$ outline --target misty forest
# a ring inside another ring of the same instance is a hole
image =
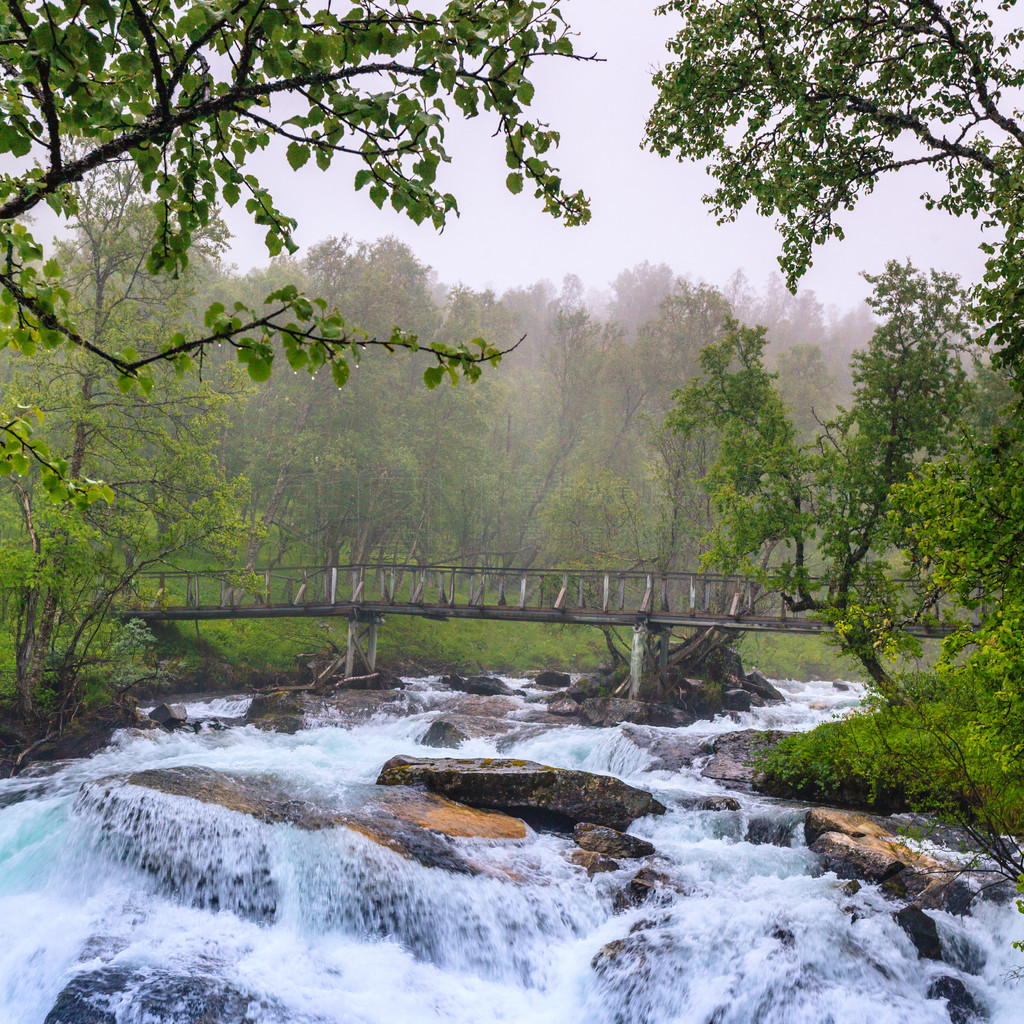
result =
[[[596,280],[587,263],[512,279],[497,269],[505,247],[544,247],[529,225],[440,271],[392,215],[428,233],[480,215],[448,189],[462,123],[484,122],[489,173],[517,204],[574,233],[597,225],[585,173],[562,174],[559,144],[573,129],[542,114],[554,66],[581,98],[603,62],[579,27],[620,17],[549,0],[448,0],[417,9],[405,0],[1,0],[0,42],[0,1024],[543,1024],[588,1018],[599,1024],[1014,1024],[1022,1019],[1024,908],[1024,38],[1015,0],[667,0],[654,13],[664,46],[644,55],[647,102],[633,126],[649,162],[707,171],[704,197],[663,196],[695,223],[771,222],[777,271],[706,274],[684,244],[666,261],[655,224],[636,223],[639,258]],[[893,249],[875,239],[861,272],[824,297],[806,276],[843,242],[874,189],[907,179],[917,195],[912,213],[977,231],[978,274],[953,273],[942,245]],[[313,171],[325,182],[317,224],[294,219],[286,180]],[[378,232],[352,231],[339,193],[381,216]]]

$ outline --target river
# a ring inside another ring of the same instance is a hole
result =
[[[652,752],[636,742],[637,728],[592,729],[571,725],[528,730],[501,745],[500,755],[613,775],[657,795],[669,813],[635,822],[630,831],[651,841],[670,883],[657,903],[622,909],[618,897],[638,864],[591,877],[566,860],[572,837],[530,829],[525,840],[455,840],[489,870],[473,876],[424,867],[343,828],[307,832],[177,797],[163,797],[165,810],[143,823],[150,856],[128,853],[114,841],[101,799],[83,797],[83,784],[140,769],[187,765],[270,777],[301,798],[343,807],[371,788],[383,763],[394,755],[496,756],[494,739],[472,739],[453,752],[423,747],[419,742],[446,696],[430,678],[410,683],[425,710],[344,727],[329,720],[289,736],[240,725],[222,731],[123,733],[97,755],[0,782],[0,1023],[44,1024],[62,991],[93,993],[101,1009],[86,1024],[441,1024],[949,1024],[946,1002],[927,993],[938,976],[960,978],[994,1024],[1024,1022],[1024,992],[1006,974],[1024,958],[1010,943],[1024,938],[1024,918],[1011,905],[982,902],[965,918],[935,912],[948,963],[922,960],[892,917],[893,905],[871,884],[851,896],[804,845],[801,807],[739,792],[740,810],[695,810],[696,797],[726,795],[698,769],[652,770]],[[672,731],[694,738],[740,728],[808,728],[857,701],[860,689],[837,690],[829,683],[780,683],[788,702]],[[238,717],[248,701],[234,698],[190,705],[190,716]],[[507,680],[517,691],[511,718],[525,717],[537,692],[527,680]],[[784,845],[749,841],[774,832]],[[173,877],[153,865],[178,863]]]

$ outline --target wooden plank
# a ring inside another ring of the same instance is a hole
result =
[[[734,595],[729,614],[731,618],[739,618],[738,609],[741,597],[741,592],[738,588]]]
[[[689,581],[689,608],[691,613],[695,613],[696,609],[696,582],[695,577],[691,575]]]
[[[525,577],[521,578],[520,599],[519,607],[520,611],[524,610],[526,605],[526,590],[527,582]]]
[[[412,594],[410,603],[415,604],[421,603],[422,595],[425,587],[426,573],[421,573],[418,581]],[[416,583],[415,578],[412,578],[410,584],[411,588]]]
[[[565,610],[565,605],[567,588],[564,584],[560,589],[553,607],[557,610]]]
[[[638,610],[642,613],[649,613],[652,611],[653,591],[651,579],[648,575],[647,580],[646,590]]]
[[[305,581],[303,581],[299,588],[293,603],[293,605],[297,606],[303,603],[303,601],[306,591],[307,585]]]
[[[356,603],[361,602],[364,588],[365,580],[359,579],[356,584],[351,597],[351,603]],[[305,584],[303,584],[303,591],[305,587]]]
[[[619,600],[619,610],[624,612],[625,604],[625,588],[626,582],[624,576],[620,577]]]
[[[504,590],[505,579],[503,574],[499,577],[498,590],[498,600],[497,602],[499,607],[506,607],[506,600]]]
[[[581,609],[585,607],[584,584],[584,577],[581,575],[579,579],[577,607]]]
[[[610,579],[608,574],[605,574],[603,578],[603,594],[601,610],[606,613],[608,609],[609,599]]]
[[[338,570],[337,567],[333,567],[331,570],[330,603],[333,607],[336,603]]]

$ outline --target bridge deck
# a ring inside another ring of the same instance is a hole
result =
[[[717,625],[738,630],[814,634],[828,631],[829,625],[817,618],[789,614],[779,593],[766,590],[753,579],[696,573],[606,572],[567,570],[353,565],[283,569],[245,574],[236,570],[140,574],[136,602],[120,614],[149,621],[186,621],[310,617],[370,621],[389,614],[418,616],[440,620],[457,619],[585,624],[595,626],[630,626],[642,623],[650,630]],[[936,625],[912,626],[908,631],[920,637],[944,637],[950,628]]]

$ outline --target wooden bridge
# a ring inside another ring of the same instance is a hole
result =
[[[362,564],[331,567],[278,568],[247,573],[237,570],[174,571],[138,574],[134,599],[121,615],[149,621],[176,621],[300,617],[343,617],[349,621],[349,640],[345,656],[345,675],[351,677],[357,655],[373,673],[375,669],[377,629],[387,615],[410,615],[442,620],[461,618],[634,627],[632,680],[637,688],[650,639],[660,638],[660,661],[667,656],[669,635],[675,627],[720,627],[736,630],[823,633],[830,627],[820,619],[788,612],[780,592],[768,590],[750,578],[686,572],[608,571]],[[921,625],[908,630],[921,637],[943,636],[949,629]]]

